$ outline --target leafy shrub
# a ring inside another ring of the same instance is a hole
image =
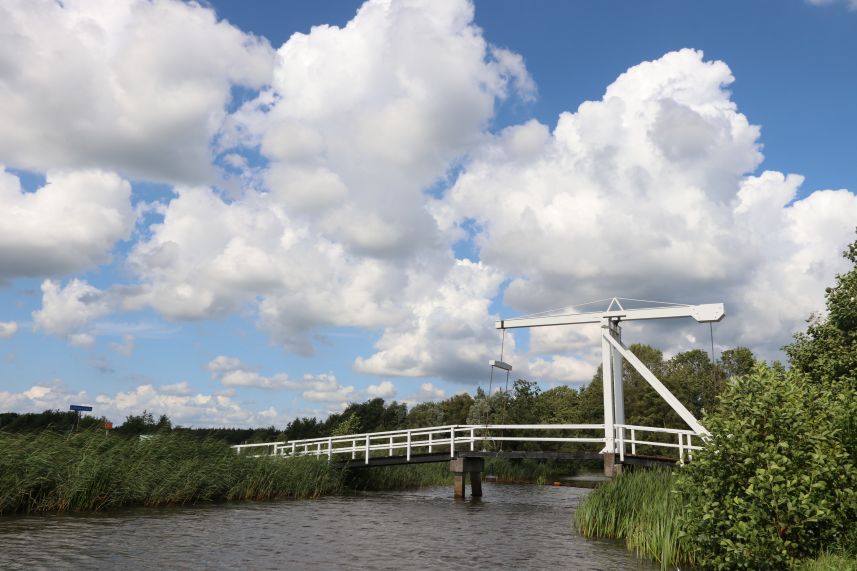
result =
[[[841,439],[841,434],[854,398],[853,392],[846,394],[809,382],[798,373],[759,364],[748,376],[734,379],[723,393],[718,411],[705,419],[705,424],[713,435],[703,451],[694,457],[694,462],[682,468],[676,484],[685,506],[682,524],[692,543],[697,560],[703,567],[721,569],[782,569],[817,554],[824,548],[843,543],[857,515],[857,480],[852,459]]]

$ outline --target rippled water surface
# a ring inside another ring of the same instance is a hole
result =
[[[448,486],[403,492],[384,492],[311,500],[211,505],[183,508],[141,508],[91,515],[16,516],[0,518],[0,569],[296,569],[587,569],[656,569],[652,564],[638,559],[619,543],[584,539],[571,528],[571,514],[586,490],[566,487],[485,484],[483,500],[453,500]]]

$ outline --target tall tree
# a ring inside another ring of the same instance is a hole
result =
[[[852,268],[845,274],[837,275],[835,285],[826,289],[827,316],[813,315],[810,319],[806,332],[796,334],[793,343],[783,348],[790,358],[792,367],[807,374],[816,381],[826,383],[844,382],[851,387],[857,387],[857,240],[849,245],[843,254],[852,264]]]

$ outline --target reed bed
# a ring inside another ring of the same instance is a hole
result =
[[[452,476],[447,462],[433,463],[366,468],[361,468],[350,470],[346,478],[346,486],[351,489],[361,491],[371,491],[411,489],[430,486],[452,485]]]
[[[342,489],[343,471],[323,460],[312,458],[298,458],[286,463],[274,458],[239,456],[223,442],[211,440],[201,441],[183,435],[164,433],[147,440],[122,437],[96,430],[71,434],[45,432],[26,434],[0,433],[0,514],[64,511],[94,511],[129,505],[153,506],[231,500],[264,500],[286,498],[311,498],[338,492]]]
[[[824,554],[815,559],[804,561],[797,566],[797,571],[857,571],[857,559],[846,555],[832,554]]]
[[[577,465],[566,462],[538,461],[525,459],[521,460],[493,459],[486,459],[485,474],[489,476],[494,476],[498,482],[530,483],[543,484],[551,483],[564,476],[574,475],[577,471]]]
[[[624,539],[628,547],[639,555],[648,557],[660,562],[663,569],[694,563],[689,550],[688,538],[681,533],[680,522],[681,507],[677,495],[672,492],[672,476],[668,470],[641,470],[625,473],[595,489],[577,509],[574,518],[577,529],[585,536]]]

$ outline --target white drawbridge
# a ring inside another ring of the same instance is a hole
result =
[[[614,463],[637,459],[637,446],[673,449],[678,452],[677,461],[684,461],[701,448],[702,441],[709,433],[691,413],[622,341],[621,322],[684,318],[691,318],[700,323],[720,322],[725,315],[724,304],[685,305],[618,298],[602,300],[607,309],[586,312],[561,310],[497,321],[496,328],[501,330],[520,328],[588,324],[600,324],[601,332],[604,424],[490,425],[451,425],[234,446],[237,452],[244,451],[288,457],[311,455],[346,461],[350,465],[386,465],[400,463],[434,462],[452,458],[496,456],[567,459],[591,458],[595,453],[603,458],[607,475],[615,474]],[[635,369],[687,424],[689,429],[675,429],[629,425],[624,420],[623,368],[625,362]],[[570,452],[500,451],[486,449],[506,442],[573,443],[577,446],[596,443],[601,449],[597,453],[580,450]],[[491,366],[510,371],[512,367],[502,361],[490,361]],[[643,307],[630,307],[641,303],[651,304]],[[661,436],[652,440],[652,434]]]

